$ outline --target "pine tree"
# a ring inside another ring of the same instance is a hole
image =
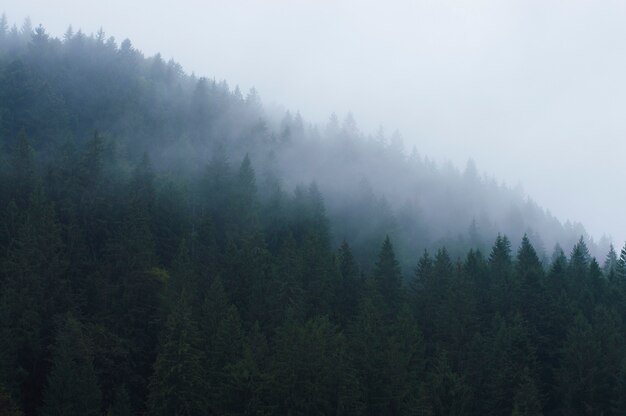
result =
[[[334,314],[344,329],[350,320],[354,317],[357,307],[359,294],[361,289],[359,271],[350,247],[344,239],[339,249],[337,255],[338,271],[337,275],[339,280],[336,285],[334,294],[335,304],[333,308]]]
[[[621,249],[619,258],[617,263],[616,272],[617,276],[622,280],[626,279],[626,243],[622,249]]]
[[[611,244],[603,266],[603,272],[606,277],[610,280],[614,280],[618,265],[618,259],[613,244]]]
[[[71,301],[64,277],[66,264],[63,257],[63,247],[60,228],[53,207],[43,195],[43,191],[39,185],[29,200],[29,207],[21,214],[24,218],[17,231],[17,235],[2,261],[2,285],[0,291],[0,378],[15,398],[19,398],[25,405],[24,410],[28,412],[41,401],[41,388],[45,381],[44,376],[39,369],[45,356],[45,346],[51,342],[48,328],[52,327],[52,317],[64,310]]]
[[[288,321],[278,329],[275,341],[275,353],[271,372],[276,378],[276,385],[273,391],[279,404],[277,411],[281,414],[353,414],[356,404],[353,394],[354,388],[352,375],[349,366],[345,339],[335,326],[325,317],[311,319],[304,324],[294,321]]]
[[[375,267],[374,274],[374,280],[378,288],[390,311],[395,311],[399,309],[399,304],[402,298],[402,277],[399,264],[395,256],[392,244],[388,236],[387,236],[382,244]]]
[[[541,406],[540,394],[535,382],[531,376],[528,368],[525,368],[522,373],[520,383],[513,402],[513,410],[510,416],[543,416],[542,405]]]
[[[425,250],[419,260],[414,272],[414,278],[411,282],[410,289],[411,287],[412,292],[416,293],[422,290],[430,285],[430,281],[433,277],[433,262],[427,250]]]
[[[451,368],[446,352],[443,351],[438,354],[427,374],[421,388],[419,409],[421,414],[436,416],[442,415],[458,416],[465,415],[470,402],[469,389],[460,375]]]
[[[235,365],[242,357],[244,346],[244,336],[240,317],[237,308],[229,302],[220,279],[216,276],[207,293],[202,307],[200,325],[203,353],[202,362],[204,378],[208,384],[208,392],[207,396],[210,400],[211,412],[217,414],[225,414],[238,401],[230,384],[230,366]]]
[[[531,378],[536,368],[536,352],[528,331],[527,324],[519,313],[508,320],[496,316],[494,324],[495,333],[492,340],[489,364],[490,377],[487,386],[490,413],[497,414],[509,414],[513,411],[515,395],[520,386],[527,381],[522,379],[525,371],[529,372]]]
[[[511,312],[514,297],[516,292],[515,283],[512,277],[513,268],[511,254],[511,246],[507,237],[498,235],[495,242],[489,257],[489,269],[490,279],[494,286],[493,300],[497,311],[507,315]]]
[[[11,196],[21,210],[25,209],[28,205],[29,198],[35,190],[38,179],[34,159],[34,151],[31,146],[23,128],[17,135],[16,146],[13,153],[12,161]]]
[[[541,326],[546,314],[542,283],[544,279],[544,273],[543,268],[534,248],[531,244],[526,234],[522,240],[520,247],[517,254],[515,269],[517,278],[516,285],[516,289],[518,289],[516,303],[518,311],[522,313],[532,327]]]
[[[101,412],[101,396],[94,368],[91,347],[80,322],[71,315],[67,315],[59,329],[52,353],[52,367],[48,376],[47,386],[45,391],[42,415],[47,416],[99,416]]]
[[[601,341],[594,336],[592,328],[588,320],[579,312],[567,335],[562,351],[562,361],[558,376],[559,390],[562,396],[562,411],[566,414],[600,414],[600,404],[597,400],[597,395],[602,388],[601,384],[597,386],[599,369],[597,363],[602,361]]]
[[[148,407],[149,414],[156,416],[161,415],[187,416],[208,414],[209,404],[208,390],[205,377],[202,371],[202,352],[200,348],[200,336],[186,292],[183,290],[167,321],[162,343],[154,367],[154,373],[151,380]]]

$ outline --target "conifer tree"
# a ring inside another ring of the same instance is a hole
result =
[[[358,297],[361,289],[360,284],[359,271],[350,247],[344,239],[338,251],[337,260],[339,269],[337,274],[339,281],[335,288],[335,293],[334,297],[335,301],[334,310],[334,314],[342,324],[344,328],[353,317],[356,312],[358,301]]]
[[[613,244],[610,244],[609,251],[605,259],[603,267],[603,272],[606,277],[611,281],[615,279],[615,275],[617,271],[618,263],[618,258],[614,248]]]
[[[514,398],[511,416],[543,416],[543,414],[539,391],[534,381],[529,372],[528,368],[525,368],[522,373],[520,383]]]
[[[511,254],[511,244],[507,237],[498,235],[495,242],[489,257],[489,269],[490,279],[494,286],[494,291],[493,296],[496,308],[506,314],[511,313],[512,305],[516,290],[515,283],[511,276],[513,271]]]
[[[101,396],[93,364],[92,350],[89,341],[86,337],[81,324],[76,318],[68,314],[60,326],[52,352],[52,367],[49,374],[44,397],[44,405],[42,409],[42,416],[97,416],[101,414]]]
[[[395,256],[392,244],[388,236],[387,236],[382,244],[375,267],[374,274],[374,280],[380,293],[385,301],[390,311],[394,311],[398,310],[402,295],[401,291],[402,287],[402,277],[399,264]]]
[[[7,18],[5,13],[1,13],[3,14],[0,17],[0,41],[3,41],[7,34],[8,28],[8,23]]]
[[[466,414],[466,410],[470,402],[469,390],[461,376],[451,367],[449,360],[445,351],[441,351],[436,358],[432,366],[427,373],[421,390],[419,407],[420,413],[428,415],[449,415],[460,416]]]
[[[12,160],[12,168],[11,193],[12,198],[17,203],[18,207],[23,210],[27,207],[29,198],[35,190],[36,184],[38,179],[36,173],[36,169],[34,159],[34,151],[30,144],[25,132],[22,128],[18,134]]]
[[[202,370],[202,352],[200,348],[200,336],[197,324],[193,318],[192,308],[185,290],[179,295],[178,300],[167,321],[160,348],[154,367],[154,373],[151,380],[148,407],[149,414],[156,416],[161,415],[187,416],[208,414],[209,402],[207,383]]]
[[[233,391],[230,387],[230,373],[229,368],[241,360],[244,349],[244,336],[238,311],[236,307],[229,302],[220,279],[216,276],[207,293],[202,307],[200,324],[201,336],[203,349],[202,364],[205,380],[208,384],[208,396],[210,400],[212,412],[218,414],[225,413],[236,401]]]
[[[352,371],[349,367],[345,339],[326,317],[318,317],[301,324],[294,321],[288,321],[278,329],[275,342],[275,354],[272,373],[275,375],[277,384],[274,393],[280,404],[277,411],[282,414],[352,414],[356,408]]]

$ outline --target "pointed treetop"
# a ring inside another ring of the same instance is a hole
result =
[[[381,293],[389,301],[393,301],[397,299],[401,288],[402,280],[400,265],[396,258],[389,236],[386,236],[379,253],[374,272],[374,278]]]
[[[531,269],[538,270],[536,269],[541,269],[541,263],[534,248],[531,244],[526,234],[525,234],[523,238],[519,249],[517,255],[517,266],[520,271],[523,271]]]
[[[428,251],[429,250],[424,249],[423,255],[419,258],[415,271],[415,276],[417,280],[423,281],[428,280],[431,276],[433,269],[433,261]]]
[[[616,272],[619,277],[626,279],[626,243],[623,248],[621,250],[619,258],[617,262]]]
[[[4,37],[8,30],[8,23],[7,18],[5,13],[2,13],[1,17],[0,15],[0,38]]]
[[[618,267],[618,258],[615,250],[613,244],[610,244],[609,251],[607,254],[603,267],[603,273],[607,276],[616,272]]]
[[[590,256],[589,251],[586,245],[582,236],[581,236],[577,244],[573,247],[572,252],[570,258],[570,262],[573,267],[578,267],[587,266],[590,260]]]
[[[357,278],[359,273],[358,268],[351,250],[347,242],[344,239],[339,249],[338,256],[339,266],[341,277],[344,279],[352,279]]]
[[[22,25],[21,30],[21,35],[23,36],[28,40],[29,40],[33,33],[33,29],[32,22],[30,18],[31,17],[26,17]]]
[[[248,153],[247,152],[242,161],[239,169],[238,176],[240,184],[245,186],[247,188],[252,189],[256,189],[256,182],[255,173],[250,160]]]
[[[449,277],[453,270],[453,266],[452,261],[446,248],[445,247],[438,250],[435,256],[434,265],[434,272],[435,276],[440,277]]]
[[[511,263],[511,246],[510,242],[506,236],[502,236],[498,234],[490,255],[489,260],[492,265],[505,265]]]

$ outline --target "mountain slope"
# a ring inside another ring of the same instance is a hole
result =
[[[409,267],[415,254],[424,249],[446,245],[456,257],[471,247],[486,249],[494,234],[501,233],[518,242],[526,233],[545,258],[557,242],[568,251],[582,234],[597,255],[608,250],[605,243],[598,249],[580,224],[562,224],[522,194],[481,176],[471,161],[462,174],[451,165],[439,166],[414,152],[409,157],[402,149],[402,139],[397,135],[387,139],[381,132],[375,137],[362,135],[350,115],[341,124],[334,114],[326,126],[314,126],[291,114],[277,117],[266,113],[254,89],[244,98],[238,88],[231,90],[226,83],[186,75],[174,61],[164,62],[159,55],[146,59],[127,39],[118,46],[113,38],[106,39],[103,32],[89,36],[68,31],[63,40],[49,37],[41,26],[31,35],[26,29],[4,31],[0,38],[0,136],[6,153],[21,129],[25,130],[40,159],[45,160],[69,143],[82,149],[95,130],[115,144],[119,156],[132,164],[148,151],[158,175],[173,171],[200,172],[217,153],[236,164],[248,153],[260,177],[260,194],[268,199],[275,182],[289,193],[297,186],[315,182],[324,197],[335,232],[333,237],[336,244],[345,239],[354,242],[355,252],[362,263],[371,265],[372,253],[364,249],[389,234],[399,242],[402,265]]]

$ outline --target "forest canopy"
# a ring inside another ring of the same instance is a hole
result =
[[[47,34],[43,27],[10,27],[5,16],[0,19],[0,409],[2,415],[197,415],[216,414],[523,415],[626,414],[626,253],[591,241],[580,224],[564,224],[517,191],[482,176],[471,161],[463,172],[403,149],[401,135],[362,134],[352,117],[331,116],[326,126],[316,126],[289,112],[278,115],[264,106],[254,89],[245,95],[225,83],[184,73],[177,62],[144,56],[126,39],[119,44],[102,31],[89,35],[69,28],[61,40]]]

